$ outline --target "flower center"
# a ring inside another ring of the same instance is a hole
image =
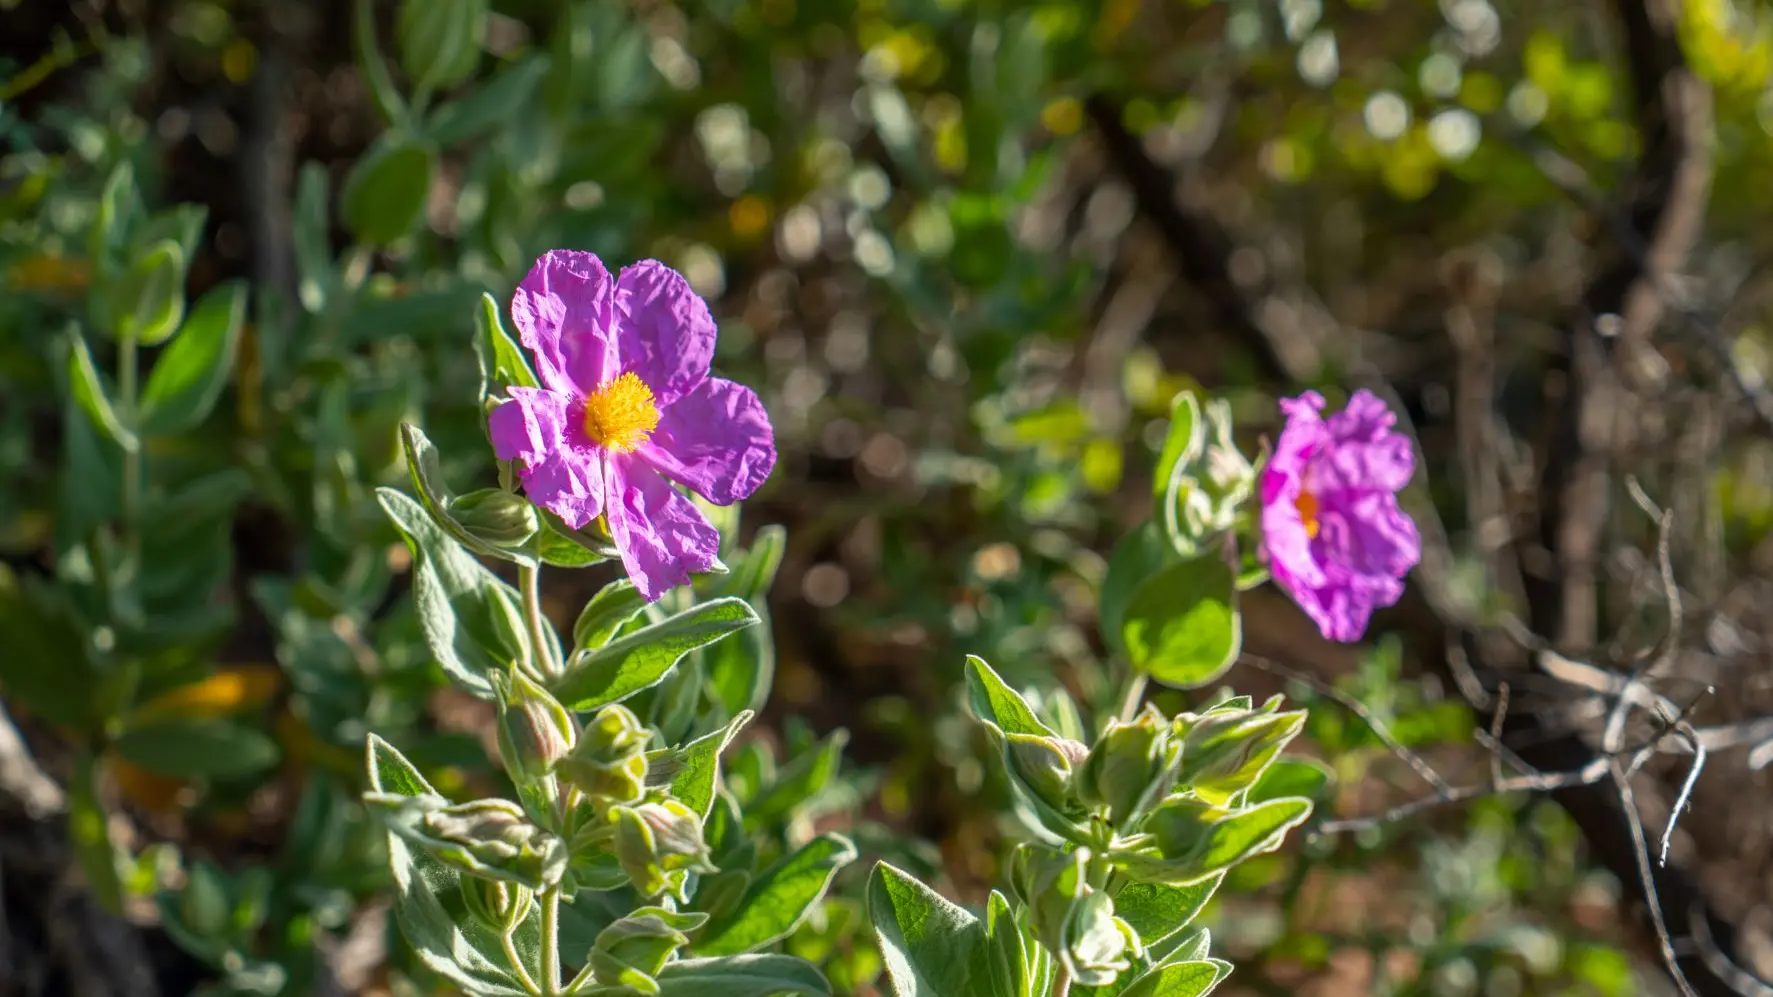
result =
[[[660,414],[651,391],[635,373],[628,372],[603,385],[585,399],[584,429],[597,444],[619,452],[632,452],[648,439],[660,421]]]
[[[1315,538],[1319,531],[1319,502],[1315,495],[1308,491],[1301,489],[1294,503],[1307,533],[1308,538]]]

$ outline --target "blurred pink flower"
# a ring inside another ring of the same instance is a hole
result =
[[[1261,528],[1264,546],[1275,582],[1313,619],[1327,639],[1353,643],[1363,635],[1374,609],[1395,603],[1403,593],[1403,578],[1420,559],[1420,538],[1416,525],[1398,506],[1396,495],[1414,475],[1414,452],[1408,439],[1392,429],[1396,417],[1375,394],[1358,390],[1343,410],[1323,420],[1324,397],[1313,391],[1279,403],[1288,420],[1261,478]]]
[[[510,308],[523,345],[533,354],[541,388],[511,387],[511,399],[492,411],[488,424],[497,457],[521,462],[519,475],[527,496],[577,530],[603,515],[626,570],[641,595],[648,601],[713,565],[720,535],[691,501],[665,479],[679,483],[719,506],[749,497],[769,475],[776,461],[772,426],[758,397],[750,388],[708,375],[717,331],[706,304],[677,272],[651,259],[624,268],[614,280],[595,254],[555,249],[542,256],[516,290]]]

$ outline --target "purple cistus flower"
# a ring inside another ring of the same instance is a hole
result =
[[[1288,420],[1261,478],[1261,527],[1264,546],[1274,581],[1312,618],[1327,639],[1350,643],[1362,637],[1374,609],[1395,603],[1403,593],[1403,578],[1420,558],[1420,536],[1414,523],[1398,506],[1396,495],[1414,475],[1414,454],[1408,439],[1392,429],[1396,418],[1383,402],[1369,391],[1357,391],[1344,409],[1326,419],[1319,417],[1325,400],[1315,391],[1279,403]]]
[[[493,410],[488,424],[497,457],[521,462],[519,475],[527,496],[577,530],[603,515],[626,570],[639,593],[648,601],[713,565],[720,535],[693,503],[665,479],[681,484],[719,506],[749,497],[769,475],[776,461],[773,431],[764,407],[752,389],[708,375],[717,331],[708,307],[679,273],[651,259],[624,268],[614,280],[595,254],[555,249],[542,256],[516,290],[510,308],[523,345],[533,354],[541,388],[511,387],[511,399]]]

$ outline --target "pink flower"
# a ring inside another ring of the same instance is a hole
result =
[[[1261,529],[1274,581],[1312,618],[1326,638],[1349,643],[1362,637],[1374,609],[1395,603],[1403,595],[1403,578],[1420,558],[1420,536],[1414,523],[1398,506],[1396,493],[1408,484],[1414,472],[1414,454],[1408,438],[1392,430],[1396,418],[1371,391],[1356,391],[1345,408],[1325,421],[1319,416],[1325,401],[1316,391],[1279,403],[1288,420],[1261,478]]]
[[[595,254],[555,249],[542,256],[516,290],[510,308],[523,345],[533,354],[541,388],[511,387],[511,399],[492,411],[488,424],[497,457],[521,462],[519,475],[527,496],[577,530],[603,515],[628,575],[648,602],[713,565],[720,536],[693,503],[666,480],[675,481],[716,504],[727,505],[750,496],[770,474],[776,460],[772,426],[758,396],[747,387],[708,375],[717,327],[705,303],[678,272],[650,259],[623,269],[614,280]]]

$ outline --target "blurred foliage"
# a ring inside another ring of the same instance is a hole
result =
[[[373,500],[376,487],[407,484],[398,425],[423,424],[457,494],[497,484],[484,458],[474,315],[483,292],[501,300],[539,252],[558,245],[671,263],[711,300],[723,328],[716,368],[764,394],[784,458],[742,524],[786,523],[789,541],[764,610],[778,634],[758,687],[726,690],[731,714],[774,684],[763,719],[732,751],[727,778],[764,860],[832,825],[972,904],[1003,874],[1006,789],[963,705],[963,655],[982,654],[1031,697],[1063,685],[1091,712],[1114,713],[1120,678],[1093,620],[1115,542],[1141,517],[1176,391],[1205,382],[1231,405],[1251,453],[1281,386],[1160,261],[1091,128],[1085,101],[1107,95],[1149,152],[1235,232],[1286,232],[1232,270],[1278,270],[1305,282],[1348,328],[1390,331],[1429,455],[1418,489],[1445,513],[1458,554],[1474,552],[1446,427],[1438,261],[1467,248],[1502,266],[1522,341],[1539,342],[1566,295],[1582,214],[1534,160],[1551,148],[1608,189],[1637,149],[1616,45],[1593,8],[1482,0],[966,3],[958,0],[721,0],[699,5],[493,0],[477,32],[409,3],[188,0],[148,4],[10,2],[0,76],[0,688],[46,767],[69,786],[70,824],[90,888],[112,906],[155,895],[163,925],[220,993],[310,993],[323,937],[344,937],[388,888],[380,835],[357,803],[365,733],[387,736],[442,790],[492,784],[480,747],[491,713],[448,693],[410,606],[411,558]],[[1572,824],[1548,804],[1508,799],[1351,839],[1323,839],[1248,863],[1206,917],[1232,947],[1240,985],[1286,992],[1315,977],[1389,993],[1628,993],[1632,987],[1611,914],[1614,888],[1583,871]],[[1715,195],[1699,272],[1736,273],[1767,250],[1760,180],[1773,160],[1773,8],[1744,0],[1687,0],[1681,37],[1717,99]],[[1466,744],[1472,721],[1442,690],[1400,676],[1397,650],[1381,645],[1345,684],[1410,745]],[[852,993],[870,993],[881,967],[863,926],[861,862],[786,943]],[[1371,811],[1403,778],[1361,724],[1296,687],[1313,714],[1304,739],[1335,771],[1341,808]],[[1773,467],[1763,441],[1743,445],[1714,475],[1718,517],[1733,550],[1759,545],[1773,523]],[[1326,349],[1325,384],[1365,354],[1353,336]],[[357,983],[419,973],[398,945]],[[1769,367],[1766,330],[1752,323],[1737,348],[1745,364]],[[1510,385],[1537,384],[1538,359],[1511,355]],[[1224,697],[1158,692],[1169,713]]]

